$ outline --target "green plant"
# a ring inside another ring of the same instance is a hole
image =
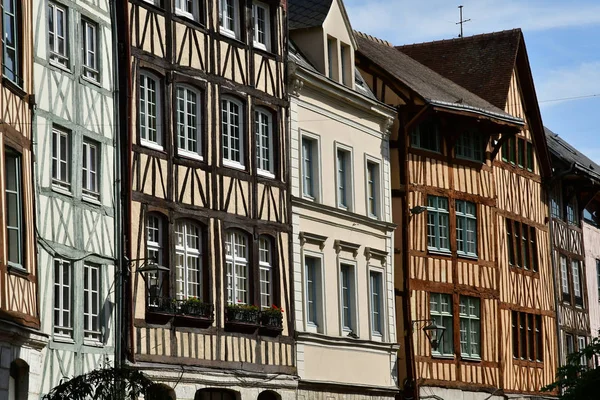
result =
[[[255,305],[245,304],[237,303],[239,304],[228,304],[227,306],[227,310],[231,310],[233,311],[237,310],[252,311],[259,311],[259,307]]]
[[[281,308],[276,306],[277,305],[272,305],[272,306],[266,309],[264,309],[261,311],[263,315],[271,317],[271,316],[275,317],[277,316],[281,316],[284,312],[285,311]]]

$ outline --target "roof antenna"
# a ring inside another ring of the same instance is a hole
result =
[[[460,21],[455,24],[458,25],[460,24],[460,33],[458,37],[461,38],[463,37],[463,24],[472,20],[470,19],[463,20],[463,5],[459,5],[458,7],[460,11]]]

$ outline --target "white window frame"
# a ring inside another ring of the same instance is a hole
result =
[[[82,69],[83,67],[82,76],[86,79],[91,80],[95,82],[99,82],[100,78],[99,53],[99,38],[98,33],[99,25],[85,18],[82,18],[82,49],[83,53],[82,60]],[[91,38],[88,36],[91,32]]]
[[[469,359],[481,359],[481,299],[476,297],[466,296],[461,295],[459,301],[459,318],[460,336],[461,334],[460,345],[461,357]],[[462,326],[463,321],[467,321],[466,331],[467,339],[466,344],[468,352],[463,352],[463,343],[462,339],[463,325]],[[472,341],[473,328],[472,324],[477,324],[477,330],[476,334],[478,335],[476,346],[476,351],[472,351],[473,342]],[[477,314],[470,313],[471,303],[474,301],[477,305]],[[467,313],[463,312],[463,300],[466,300],[466,305]]]
[[[449,199],[443,196],[427,195],[427,231],[428,251],[447,253],[450,253],[450,230],[449,221],[450,217],[449,212]],[[439,203],[440,200],[445,200],[446,208],[443,208]],[[445,219],[446,223],[445,227],[442,226],[443,217]],[[445,240],[442,236],[442,232],[445,228]],[[431,237],[435,243],[431,244],[430,241]],[[435,199],[435,202],[429,201]],[[433,237],[431,234],[433,228]]]
[[[257,108],[254,115],[255,119],[256,152],[257,160],[257,173],[260,175],[271,178],[275,178],[275,170],[273,130],[273,118],[271,113],[265,109]]]
[[[160,0],[142,0],[142,1],[156,6],[160,6]]]
[[[221,34],[231,37],[238,40],[240,33],[240,11],[239,0],[219,0],[219,6],[220,4],[219,13],[220,21],[219,25]],[[229,26],[225,26],[226,19],[230,19],[233,27]],[[230,3],[233,16],[230,17],[229,13],[228,2]]]
[[[245,169],[245,155],[244,112],[243,104],[238,100],[228,96],[224,96],[221,100],[221,141],[222,161],[224,166],[240,169]],[[237,115],[238,123],[237,127],[231,123],[231,118],[233,114],[231,106],[238,106],[238,113]],[[232,157],[232,150],[239,154],[239,161]],[[227,115],[227,123],[223,118],[224,111]],[[233,144],[236,139],[238,144],[237,148],[233,147]],[[237,128],[237,138],[235,134]],[[224,154],[227,150],[227,156]]]
[[[4,153],[5,169],[5,177],[4,175],[6,214],[8,216],[17,215],[17,218],[12,223],[10,218],[6,218],[6,233],[7,261],[9,266],[24,270],[24,250],[25,246],[23,230],[24,226],[22,175],[23,171],[22,166],[22,155],[15,150],[9,147],[5,147]],[[17,239],[17,243],[15,244],[16,250],[17,261],[11,259],[11,231]],[[9,188],[8,183],[9,173],[11,169],[15,172],[13,178],[15,184],[15,188]],[[13,165],[9,169],[9,161]],[[12,197],[13,202],[9,201]]]
[[[198,7],[199,3],[198,0],[174,0],[175,14],[181,16],[194,20],[196,20],[198,13]]]
[[[56,2],[48,2],[48,16],[52,15],[52,26],[50,23],[50,19],[48,17],[48,57],[50,62],[51,63],[63,68],[69,68],[70,59],[69,54],[69,15],[68,8]],[[57,20],[57,16],[60,11],[63,15],[63,24],[62,28],[64,35],[59,37],[57,29],[59,27]],[[61,53],[59,49],[59,40],[63,40],[64,44],[63,48],[65,50]],[[50,38],[54,35],[54,45],[50,45]]]
[[[178,155],[195,159],[203,160],[202,122],[202,100],[201,93],[192,87],[187,85],[177,85],[175,91],[175,103],[176,144]],[[195,141],[196,148],[195,152],[189,145],[190,141]],[[189,124],[190,118],[195,118],[195,124]],[[195,104],[191,101],[195,95]],[[182,139],[185,143],[182,148],[181,144]],[[181,103],[183,101],[183,109],[180,109]]]
[[[72,154],[71,149],[71,134],[69,131],[61,129],[57,127],[52,127],[52,185],[62,190],[71,191],[71,158]],[[61,143],[64,139],[65,145],[64,152]],[[62,168],[64,164],[65,172],[63,177]]]
[[[577,336],[577,349],[580,353],[587,345],[587,338],[584,336]],[[587,359],[585,355],[586,354],[583,354],[580,359],[580,365],[585,366],[587,366]]]
[[[353,165],[353,149],[336,142],[335,147],[335,168],[336,196],[336,204],[338,208],[345,210],[352,211],[353,209],[353,195],[354,191],[353,184],[354,180]],[[339,159],[342,155],[343,160]]]
[[[53,306],[54,310],[53,321],[53,334],[54,338],[66,339],[72,342],[73,336],[73,270],[70,262],[62,259],[54,259],[54,297]],[[58,290],[59,296],[55,296]]]
[[[446,327],[441,341],[437,350],[432,350],[432,355],[443,357],[454,357],[453,328],[453,298],[452,294],[444,293],[437,293],[431,292],[429,295],[430,318],[437,324]],[[447,302],[448,311],[442,310],[442,300],[446,300]],[[444,348],[449,345],[449,349]]]
[[[83,286],[84,294],[84,321],[83,325],[84,331],[84,341],[101,342],[102,338],[102,295],[102,271],[100,265],[86,262],[84,265],[84,282]],[[93,286],[93,281],[92,277],[95,271],[96,275],[96,279],[97,287]],[[97,304],[97,308],[93,310],[93,303],[95,297]],[[97,330],[93,329],[94,322],[95,318],[97,322]],[[88,309],[85,308],[86,300],[87,298]]]
[[[202,229],[196,224],[191,221],[185,220],[178,220],[175,226],[175,268],[176,272],[175,281],[175,294],[177,300],[185,300],[189,298],[196,298],[203,300],[203,245]],[[190,260],[196,260],[197,264],[193,266]],[[196,241],[196,246],[190,245],[191,241]],[[196,276],[194,280],[194,273]]]
[[[11,60],[14,64],[14,70],[9,69],[4,61],[2,68],[2,75],[20,87],[23,85],[20,68],[21,59],[22,53],[20,49],[20,41],[19,34],[21,27],[20,14],[18,10],[18,0],[9,0],[12,12],[7,11],[7,7],[3,6],[2,9],[2,20],[4,21],[8,19],[12,20],[12,24],[7,24],[3,23],[2,39],[3,45],[3,60]],[[13,27],[12,31],[5,30],[7,25]],[[13,46],[8,45],[12,42]]]
[[[381,165],[380,161],[372,157],[366,156],[365,161],[365,189],[366,213],[369,218],[376,219],[382,219],[382,205],[381,201],[382,197],[381,195],[382,191],[381,178]],[[371,178],[371,172],[369,168],[371,166],[375,168],[375,176]]]
[[[301,193],[303,198],[315,201],[319,201],[320,197],[320,190],[321,184],[320,173],[321,169],[320,164],[321,157],[320,148],[320,138],[317,136],[303,132],[300,136],[300,161],[299,159],[301,176]],[[305,142],[311,146],[306,148],[310,149],[309,159],[307,157],[305,148]],[[306,181],[311,181],[309,186]]]
[[[165,240],[164,237],[164,218],[157,213],[149,213],[146,218],[146,254],[148,259],[153,259],[159,266],[165,266],[164,259]],[[148,274],[148,304],[153,305],[160,304],[161,299],[158,297],[164,297],[169,289],[161,286],[165,281],[165,276],[166,272],[160,271]],[[159,292],[159,287],[162,291]]]
[[[575,304],[578,308],[582,306],[578,304],[577,299],[580,298],[583,304],[583,288],[582,281],[583,279],[580,266],[580,260],[571,260],[571,269],[573,285],[573,293],[575,300]]]
[[[82,146],[82,196],[96,200],[100,200],[100,177],[101,155],[101,144],[90,139],[84,138]],[[94,157],[93,156],[95,152],[95,162],[93,162]]]
[[[248,235],[242,231],[233,229],[226,231],[225,236],[226,283],[226,290],[227,304],[231,305],[242,304],[251,304],[252,300],[249,286],[250,282],[249,260],[250,248],[249,250],[250,242]],[[243,246],[239,250],[237,246]]]
[[[340,55],[341,77],[341,83],[346,86],[351,88],[353,87],[352,72],[352,68],[354,68],[352,61],[352,51],[350,45],[340,42]]]
[[[370,323],[371,339],[377,341],[382,341],[385,336],[386,329],[385,306],[385,299],[386,295],[384,278],[385,274],[383,270],[376,268],[369,268],[368,271],[369,297],[369,319]],[[378,275],[379,283],[378,293],[374,292],[373,275]],[[379,325],[375,321],[377,315],[379,321]]]
[[[140,143],[141,145],[161,151],[163,150],[162,131],[162,98],[161,81],[158,76],[144,70],[139,75],[139,82],[138,87],[139,91],[138,114],[139,121]],[[154,103],[148,103],[148,95],[150,92],[148,85],[149,80],[154,83]],[[149,138],[150,129],[149,124],[153,119],[155,123],[155,141]],[[155,108],[155,115],[149,115],[148,108],[148,104],[153,104]]]
[[[254,47],[267,51],[270,51],[271,45],[271,35],[270,8],[267,4],[260,2],[256,1],[252,3],[253,28],[253,43]],[[258,9],[263,10],[265,16],[264,23],[265,24],[264,31],[264,41],[260,41],[258,37],[259,28]]]
[[[273,262],[273,246],[272,241],[267,235],[261,235],[259,238],[259,259],[260,301],[261,309],[269,309],[274,303],[274,293],[273,289],[274,285]]]
[[[455,203],[456,216],[457,252],[458,255],[477,258],[477,205],[471,202],[457,199]]]
[[[323,275],[323,255],[321,254],[305,251],[302,258],[304,306],[304,317],[305,329],[307,332],[320,333],[326,333],[324,316],[325,312],[324,296],[323,291],[324,286]],[[311,296],[313,306],[312,311],[314,318],[310,320],[309,305],[311,301]],[[308,258],[314,262],[310,267],[307,263]],[[314,268],[313,274],[309,274],[309,268]],[[312,281],[312,290],[309,290],[309,286]],[[312,276],[312,280],[308,279]]]
[[[359,328],[357,306],[357,301],[356,290],[357,286],[356,281],[357,276],[356,271],[357,267],[355,262],[349,260],[343,259],[339,261],[338,269],[339,289],[339,307],[340,335],[345,336],[351,332],[359,336]],[[345,276],[345,269],[350,276]],[[345,291],[347,292],[345,297]]]
[[[560,256],[559,254],[559,259],[561,274],[561,284],[562,294],[570,296],[570,290],[568,276],[568,268],[567,257],[561,254]]]

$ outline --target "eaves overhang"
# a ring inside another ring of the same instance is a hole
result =
[[[502,114],[468,105],[468,104],[453,103],[430,99],[425,99],[433,108],[442,111],[450,111],[465,112],[475,116],[481,116],[498,123],[511,125],[515,127],[521,128],[525,126],[525,122],[523,119],[511,116],[507,114]]]

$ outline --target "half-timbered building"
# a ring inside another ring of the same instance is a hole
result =
[[[113,0],[33,0],[33,21],[35,25],[34,48],[35,58],[34,69],[36,108],[33,126],[36,175],[37,225],[39,255],[41,326],[50,339],[44,354],[41,393],[46,393],[62,381],[104,366],[114,365],[116,310],[115,303],[116,213],[118,201],[116,164],[115,59],[113,55]]]
[[[503,44],[490,50],[490,59],[484,54],[477,37],[439,42],[440,48],[428,51],[436,42],[396,49],[388,43],[362,34],[357,35],[359,47],[357,65],[377,98],[398,108],[398,116],[391,133],[392,196],[394,222],[403,227],[395,237],[396,294],[398,335],[406,351],[399,353],[399,375],[405,394],[445,398],[500,399],[503,393],[518,397],[540,392],[543,386],[553,381],[556,365],[556,327],[553,278],[550,257],[546,197],[541,178],[550,176],[549,158],[521,31],[514,31],[509,46],[496,35],[483,36],[485,44]],[[431,324],[445,327],[441,341],[430,341],[422,329]]]
[[[32,2],[28,0],[5,0],[0,6],[1,57],[0,84],[0,288],[0,399],[21,399],[39,397],[38,384],[42,370],[42,350],[48,339],[40,330],[40,314],[38,292],[37,254],[35,244],[35,209],[31,122],[35,99],[33,83],[33,51]]]
[[[560,329],[558,341],[559,364],[564,365],[569,354],[582,349],[589,343],[592,332],[590,325],[590,310],[594,305],[587,281],[589,278],[588,269],[593,270],[594,277],[597,272],[595,259],[587,260],[583,232],[583,217],[586,206],[597,194],[600,187],[600,167],[556,134],[546,128],[547,141],[552,157],[553,176],[549,186],[549,197],[550,227],[552,251],[552,259],[554,267],[557,310],[557,317]],[[593,243],[589,243],[592,248],[597,247]],[[597,277],[592,280],[597,283]],[[597,296],[597,290],[593,295]]]
[[[294,312],[299,380],[298,399],[392,399],[397,393],[395,312],[393,294],[393,232],[395,227],[392,223],[389,154],[389,130],[396,111],[376,100],[354,65],[354,55],[357,45],[342,0],[320,0],[306,1],[290,0],[289,5],[290,46],[288,67],[290,96],[290,124],[293,243]]]
[[[125,286],[125,348],[128,362],[163,384],[178,399],[265,399],[294,398],[296,388],[290,284],[290,213],[286,86],[283,62],[287,47],[285,2],[274,0],[222,0],[216,1],[128,0],[120,11],[120,40],[124,45],[123,58],[130,61],[122,81],[124,129],[122,135],[126,169],[123,184],[125,196],[126,255],[132,265]]]

